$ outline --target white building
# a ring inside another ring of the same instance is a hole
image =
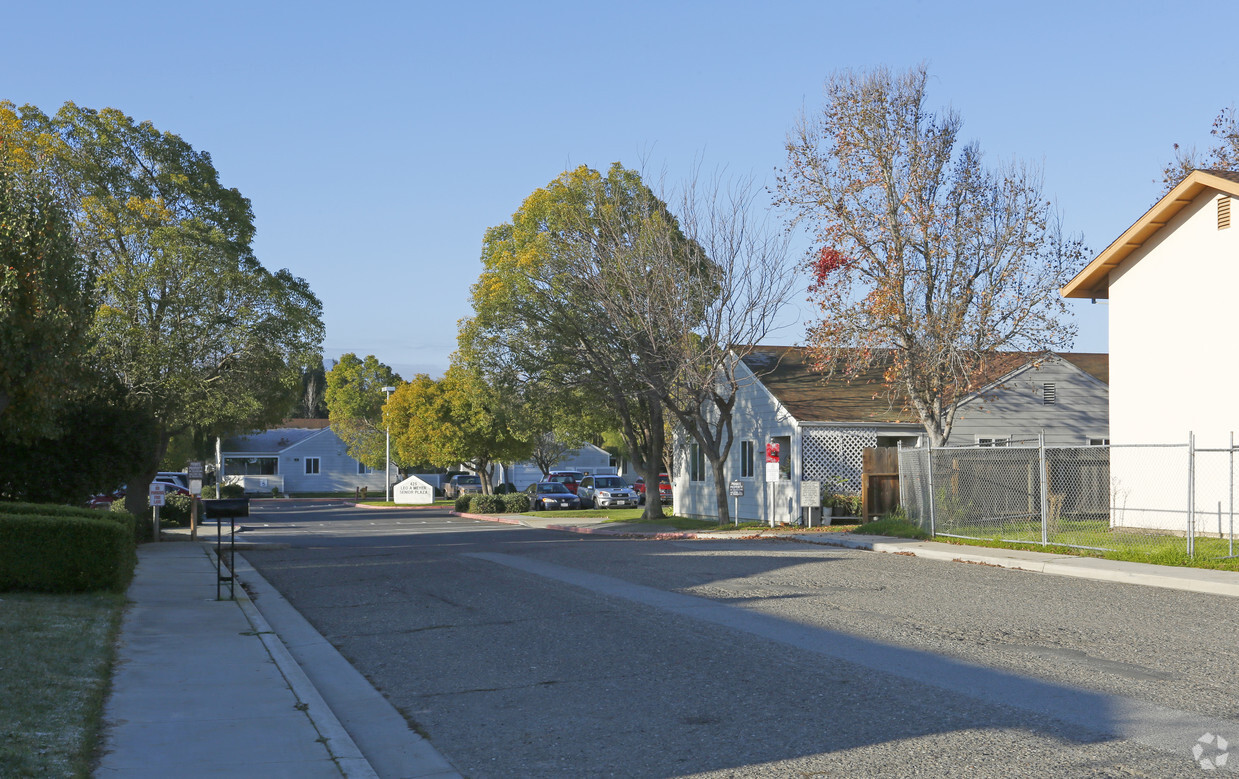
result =
[[[1197,448],[1229,448],[1232,431],[1239,431],[1239,403],[1235,403],[1235,388],[1239,383],[1239,361],[1234,360],[1236,295],[1239,291],[1239,230],[1231,226],[1232,203],[1239,194],[1239,173],[1195,170],[1153,206],[1061,290],[1064,297],[1108,300],[1111,377],[1110,399],[1111,469],[1115,524],[1181,530],[1185,528],[1187,442],[1193,433]],[[1211,488],[1199,479],[1195,502],[1212,510],[1217,502],[1227,500],[1225,485]],[[1185,447],[1181,456],[1168,451],[1123,449],[1134,444],[1176,444]]]

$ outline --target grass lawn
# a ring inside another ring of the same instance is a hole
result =
[[[57,595],[8,592],[0,595],[0,777],[36,776],[88,777],[101,723],[104,700],[108,690],[115,641],[125,600],[120,594],[83,594]]]
[[[1111,528],[1106,520],[1063,518],[1047,536],[1048,544],[1041,544],[1041,522],[1004,522],[1001,527],[975,524],[948,526],[951,536],[939,535],[932,540],[954,544],[1022,550],[1155,564],[1239,571],[1239,559],[1222,559],[1229,556],[1229,540],[1221,538],[1196,538],[1195,543],[1195,557],[1188,557],[1185,538],[1175,535],[1133,531]],[[860,529],[861,533],[912,538],[928,537],[918,526],[905,520],[890,518],[867,524]]]

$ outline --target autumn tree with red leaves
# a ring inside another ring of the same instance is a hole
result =
[[[821,370],[854,376],[881,364],[892,400],[915,409],[935,446],[945,443],[954,420],[954,399],[994,377],[999,351],[1038,351],[1070,347],[1076,330],[1058,290],[1085,258],[1082,238],[1063,236],[1054,206],[1043,196],[1040,172],[1019,163],[988,169],[976,144],[957,145],[961,121],[956,111],[933,113],[925,107],[927,72],[923,66],[898,75],[885,70],[836,73],[825,85],[826,102],[820,114],[803,116],[788,137],[788,163],[777,182],[778,203],[795,223],[811,229],[817,245],[805,262],[811,275],[810,300],[819,306],[820,319],[810,326],[806,337]]]

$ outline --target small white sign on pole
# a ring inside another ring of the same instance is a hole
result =
[[[821,508],[821,481],[801,481],[801,506],[807,508]]]
[[[775,482],[780,480],[780,465],[777,461],[773,463],[766,463],[766,482]]]
[[[165,505],[165,484],[162,482],[152,482],[149,489],[150,506],[155,507]]]

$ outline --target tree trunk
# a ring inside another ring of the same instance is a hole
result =
[[[662,455],[664,432],[663,408],[658,399],[651,396],[649,400],[650,428],[644,471],[646,502],[642,519],[651,520],[661,518],[665,515],[662,510],[660,488],[660,476],[662,468]]]
[[[725,461],[715,453],[707,452],[707,455],[715,454],[710,460],[714,483],[717,514],[719,525],[731,523],[728,504],[728,494],[727,483],[725,479]]]

